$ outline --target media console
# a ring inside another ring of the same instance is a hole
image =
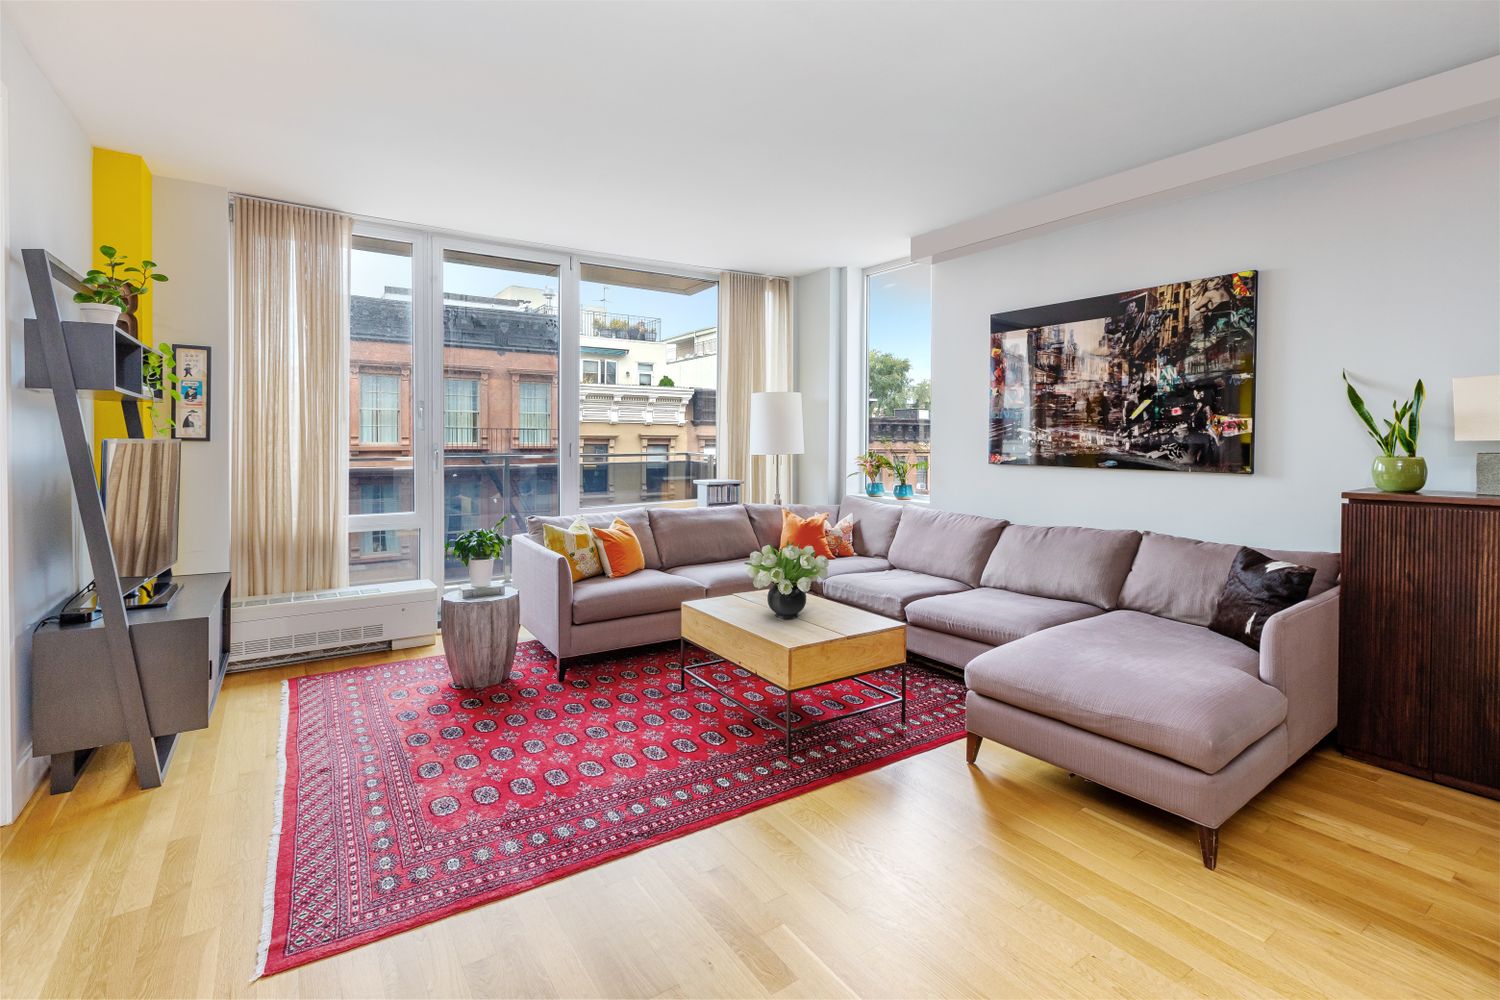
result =
[[[179,590],[169,605],[129,611],[129,630],[151,733],[164,771],[179,733],[207,727],[223,680],[227,660],[229,615],[229,574],[206,574],[174,577]],[[100,675],[100,664],[108,661],[105,622],[99,618],[84,624],[66,626],[49,623],[38,629],[33,640],[32,665],[33,756],[52,755],[51,792],[71,791],[94,748],[131,738],[115,687]]]

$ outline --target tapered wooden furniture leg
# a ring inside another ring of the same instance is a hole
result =
[[[974,733],[967,733],[966,756],[966,760],[970,765],[975,764],[982,741],[982,737]]]
[[[1203,863],[1207,869],[1214,870],[1216,866],[1219,841],[1219,828],[1209,828],[1198,824],[1197,828]]]

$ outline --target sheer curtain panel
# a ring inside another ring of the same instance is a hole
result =
[[[720,275],[719,294],[720,346],[724,360],[721,372],[720,451],[720,476],[742,480],[742,497],[748,502],[769,503],[776,492],[771,458],[749,454],[750,396],[758,391],[782,391],[791,389],[791,304],[790,283],[787,279],[725,271]],[[789,501],[792,497],[790,462],[783,461],[781,492]]]
[[[340,587],[347,583],[348,322],[351,219],[337,213],[238,196],[234,202],[235,421],[232,442],[232,516],[231,563],[236,597]]]

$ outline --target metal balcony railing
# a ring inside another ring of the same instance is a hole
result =
[[[661,318],[616,313],[595,309],[582,309],[582,335],[640,341],[659,341],[661,332]]]

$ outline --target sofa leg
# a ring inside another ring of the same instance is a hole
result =
[[[564,681],[567,667],[565,658],[559,656],[557,658],[557,679],[560,684]]]
[[[967,734],[966,755],[966,762],[971,765],[975,763],[983,738],[979,735],[971,732]]]
[[[1197,828],[1201,853],[1204,866],[1209,870],[1214,870],[1216,866],[1219,841],[1219,829],[1198,825]]]

